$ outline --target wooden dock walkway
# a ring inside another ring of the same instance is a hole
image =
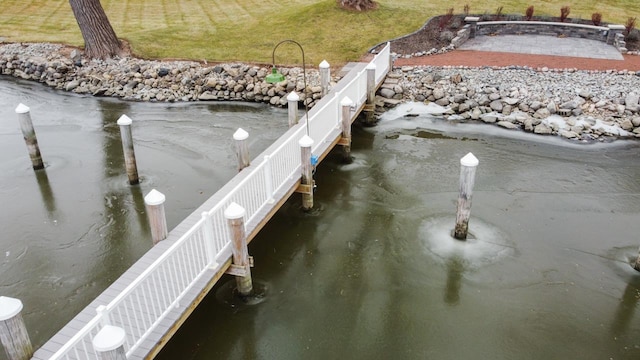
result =
[[[105,325],[117,326],[125,331],[124,348],[128,359],[150,359],[156,355],[230,266],[232,253],[224,211],[233,203],[241,205],[246,211],[244,220],[247,243],[251,240],[301,184],[300,139],[308,133],[304,119],[284,134],[263,152],[253,159],[251,165],[245,168],[170,232],[167,239],[158,243],[37,351],[31,359],[99,359],[91,341]],[[314,141],[312,153],[320,162],[341,139],[341,103],[347,96],[353,103],[350,122],[354,120],[364,107],[367,99],[367,70],[375,69],[375,87],[380,86],[391,67],[389,44],[369,63],[356,63],[335,87],[309,111],[309,135]]]

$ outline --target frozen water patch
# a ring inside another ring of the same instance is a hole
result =
[[[552,115],[542,120],[542,123],[551,127],[555,124],[557,126],[558,130],[564,130],[568,128],[568,125],[566,121],[561,116],[557,115]]]
[[[596,149],[604,147],[621,146],[627,146],[631,141],[619,140],[612,142],[592,142],[570,141],[560,136],[545,136],[523,131],[511,130],[497,126],[480,122],[465,122],[453,121],[451,117],[445,119],[442,115],[447,109],[435,104],[409,103],[404,103],[385,113],[381,116],[378,125],[369,131],[386,132],[397,130],[409,130],[422,129],[437,132],[452,137],[498,137],[566,147],[586,149]],[[627,136],[631,134],[616,126],[607,124],[601,120],[581,118],[576,120],[576,125],[589,126],[593,129],[600,129],[604,132],[621,136]],[[547,124],[553,124],[562,130],[568,130],[570,126],[562,116],[553,115],[543,120]],[[499,119],[511,119],[523,115],[517,112],[507,116],[495,113]]]
[[[415,117],[421,115],[442,115],[448,109],[434,103],[427,104],[418,102],[407,103],[401,104],[386,112],[380,116],[380,122],[394,121],[406,117]]]
[[[627,131],[617,126],[615,126],[609,125],[598,119],[597,119],[595,125],[591,127],[594,130],[601,130],[608,134],[620,136],[629,136],[632,134]]]
[[[451,235],[456,221],[454,216],[442,216],[428,219],[421,225],[420,234],[428,253],[435,259],[445,265],[452,259],[457,259],[465,269],[474,270],[499,261],[504,258],[516,255],[515,244],[510,241],[500,229],[477,218],[472,218],[469,223],[469,238],[465,241],[457,240]]]
[[[364,155],[360,154],[351,154],[355,157],[351,163],[347,164],[342,164],[337,168],[341,171],[352,171],[363,168],[367,168],[371,167]]]

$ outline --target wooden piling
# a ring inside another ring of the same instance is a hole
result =
[[[345,97],[341,102],[341,115],[342,137],[340,140],[339,144],[342,145],[343,162],[347,163],[351,163],[353,160],[351,156],[351,112],[353,105],[353,101],[349,97]]]
[[[0,296],[0,340],[6,352],[8,360],[25,360],[30,359],[33,354],[33,349],[21,312],[23,308],[22,302],[18,299],[2,296]]]
[[[110,325],[105,325],[92,340],[92,343],[99,360],[126,360],[126,354],[124,348],[124,344],[126,335],[124,329]]]
[[[324,60],[319,64],[319,68],[321,87],[321,96],[323,97],[329,92],[330,76],[330,64],[325,60]]]
[[[302,193],[302,207],[304,211],[310,211],[313,207],[313,169],[311,163],[311,157],[312,153],[311,148],[314,142],[309,136],[305,135],[300,139],[299,144],[301,148],[301,161],[302,175],[300,192]]]
[[[165,195],[153,188],[144,198],[146,210],[148,215],[148,219],[150,226],[153,244],[155,245],[166,238],[168,234],[164,203],[166,199]]]
[[[460,192],[457,205],[456,222],[454,233],[454,237],[459,240],[466,240],[468,232],[468,225],[470,214],[472,194],[475,178],[476,169],[479,163],[478,159],[471,153],[469,153],[459,160],[461,165],[460,180]]]
[[[238,172],[250,165],[250,159],[248,145],[246,140],[248,139],[249,135],[246,131],[239,127],[238,129],[233,135],[236,145],[236,149],[238,164]]]
[[[365,116],[366,116],[365,123],[367,125],[373,125],[375,122],[374,116],[375,108],[375,101],[376,81],[375,77],[376,69],[376,65],[372,62],[366,66],[366,70],[367,82],[366,84],[367,88],[367,95],[366,104],[364,108]]]
[[[293,90],[287,97],[288,113],[288,123],[290,128],[298,123],[298,103],[300,99],[299,95]]]
[[[246,212],[244,208],[233,201],[226,209],[224,213],[228,223],[229,234],[232,241],[233,263],[231,273],[236,275],[237,289],[239,295],[245,297],[251,295],[253,290],[250,266],[250,256],[249,258],[245,231],[244,216]]]
[[[17,115],[21,129],[28,151],[32,164],[33,169],[36,170],[43,169],[44,165],[37,140],[37,138],[30,114],[30,108],[21,103],[16,107],[15,111]]]
[[[134,185],[139,183],[139,179],[138,175],[133,143],[131,127],[132,121],[128,116],[123,115],[118,119],[117,123],[120,127],[121,136],[127,174],[130,184]]]

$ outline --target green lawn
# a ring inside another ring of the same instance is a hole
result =
[[[333,0],[102,0],[102,4],[118,36],[129,41],[136,55],[147,58],[174,58],[204,60],[218,62],[236,61],[270,63],[273,46],[281,40],[289,38],[299,41],[304,47],[308,64],[317,64],[324,59],[335,65],[358,59],[368,48],[380,42],[417,30],[429,17],[444,13],[451,6],[447,3],[424,0],[379,0],[379,9],[371,12],[357,13],[340,10]],[[67,0],[2,0],[0,16],[0,37],[8,41],[45,41],[82,45],[83,41]],[[474,0],[454,5],[455,13],[461,13],[465,4],[469,4],[472,14],[494,13],[499,6],[503,6],[503,13],[522,14],[530,4],[536,6],[535,15],[559,16],[561,6],[571,6],[571,17],[591,18],[591,14],[597,11],[603,14],[603,21],[624,23],[628,17],[635,17],[640,15],[640,2],[628,0],[616,1],[568,1],[547,0],[539,4],[517,1]],[[298,47],[282,45],[276,55],[276,63],[301,64],[301,58]]]

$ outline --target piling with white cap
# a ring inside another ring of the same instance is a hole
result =
[[[249,135],[246,131],[239,127],[233,135],[236,145],[236,149],[238,164],[238,171],[242,170],[250,165],[250,159],[247,138],[248,140]]]
[[[375,103],[376,79],[376,65],[372,62],[366,66],[366,80],[367,78],[366,87],[367,94],[366,105],[364,110],[366,117],[365,124],[369,125],[373,125],[375,121],[374,119]]]
[[[153,244],[155,245],[166,238],[168,234],[167,224],[164,203],[166,198],[165,195],[153,188],[144,198],[147,213],[152,237]]]
[[[454,237],[459,240],[466,240],[468,233],[468,224],[470,216],[471,202],[476,170],[479,163],[478,159],[471,153],[469,153],[459,160],[461,165],[460,180],[460,192],[457,205],[456,222],[454,232]]]
[[[319,65],[320,80],[321,86],[321,96],[323,97],[327,94],[329,90],[330,76],[330,64],[325,60],[323,60]]]
[[[133,142],[132,133],[131,129],[132,121],[128,116],[122,115],[117,121],[117,125],[119,125],[120,129],[121,136],[126,168],[128,178],[130,185],[135,185],[139,183],[139,180]]]
[[[21,312],[23,308],[22,302],[18,299],[2,296],[0,296],[0,339],[9,360],[25,360],[30,359],[33,354],[33,349]]]
[[[92,340],[92,344],[98,356],[98,360],[126,360],[126,354],[124,349],[124,345],[126,337],[126,333],[122,328],[110,325],[105,325]]]
[[[305,212],[313,208],[313,168],[311,162],[313,139],[306,135],[300,139],[299,144],[301,148],[301,187],[300,191],[302,194],[302,207]]]
[[[243,207],[233,201],[224,211],[224,215],[227,220],[230,238],[232,242],[233,264],[231,273],[236,275],[237,290],[239,295],[245,297],[251,295],[253,290],[250,266],[251,262],[249,257],[245,232],[244,218],[246,211]]]
[[[351,111],[354,104],[352,100],[348,97],[345,97],[341,102],[341,117],[342,137],[340,140],[339,144],[342,145],[343,162],[347,163],[351,163],[353,160],[351,156],[351,143],[352,139],[351,132]]]
[[[16,107],[15,111],[17,115],[21,129],[28,151],[32,164],[33,169],[36,170],[43,169],[44,165],[40,151],[34,127],[32,121],[29,107],[21,103]]]

